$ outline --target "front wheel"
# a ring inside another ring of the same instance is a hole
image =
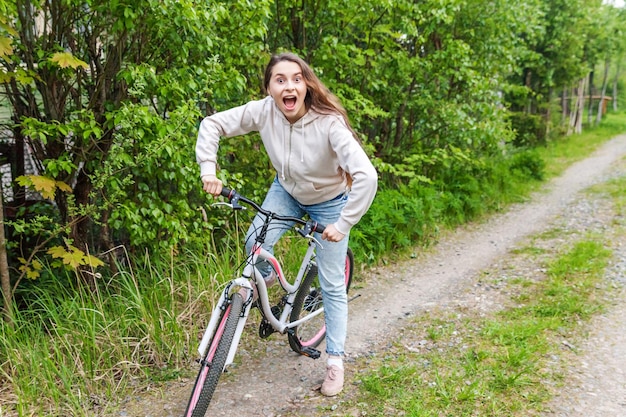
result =
[[[316,264],[312,263],[298,291],[293,303],[293,308],[290,317],[291,322],[301,319],[315,312],[323,307],[322,291],[318,275],[318,269]],[[324,317],[324,312],[304,322],[295,328],[288,335],[290,346],[296,353],[302,353],[302,348],[315,348],[325,339],[326,329]],[[354,263],[354,259],[352,251],[348,249],[345,262],[345,280],[346,292],[350,291],[349,290],[352,278]]]
[[[185,413],[185,417],[204,417],[217,385],[219,379],[223,371],[243,307],[243,297],[238,292],[232,295],[231,301],[227,307],[223,312],[211,342],[204,357],[201,361],[201,366]]]

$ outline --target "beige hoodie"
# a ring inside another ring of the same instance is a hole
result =
[[[370,207],[377,189],[377,173],[367,156],[339,115],[323,115],[310,110],[294,124],[290,123],[276,105],[273,99],[269,96],[264,99],[248,103],[207,117],[201,122],[196,145],[196,156],[201,172],[201,176],[216,173],[218,144],[220,137],[232,137],[258,131],[281,184],[302,205],[311,205],[331,200],[346,191],[347,183],[345,173],[349,173],[353,180],[348,201],[335,225],[339,232],[347,234]]]

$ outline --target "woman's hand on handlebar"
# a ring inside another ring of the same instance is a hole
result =
[[[203,185],[203,190],[208,193],[214,196],[219,196],[222,190],[223,184],[221,180],[214,175],[205,175],[201,177]]]
[[[345,236],[345,235],[337,230],[334,226],[334,225],[331,224],[326,226],[324,231],[322,235],[322,239],[325,240],[332,242],[338,242],[342,240]]]

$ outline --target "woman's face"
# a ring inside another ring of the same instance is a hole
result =
[[[297,63],[289,61],[280,61],[272,67],[271,76],[267,89],[281,111],[289,121],[290,123],[294,123],[302,117],[306,112],[305,99],[307,92],[307,86],[300,67]]]

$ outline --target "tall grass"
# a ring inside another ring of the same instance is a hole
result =
[[[201,328],[213,305],[215,293],[233,273],[226,261],[221,262],[207,249],[177,255],[172,253],[162,257],[151,255],[134,262],[134,268],[120,266],[120,272],[100,285],[94,294],[81,285],[66,285],[72,279],[54,281],[30,288],[21,308],[17,309],[14,326],[0,323],[0,347],[2,407],[3,415],[93,416],[104,410],[111,399],[130,389],[134,379],[158,381],[172,378],[186,371],[186,366],[195,356],[194,351]]]
[[[73,284],[75,277],[71,274],[32,286],[25,291],[13,327],[0,322],[0,416],[20,415],[71,416],[83,417],[102,415],[116,402],[111,399],[123,397],[134,389],[137,380],[141,386],[195,373],[196,349],[219,293],[234,275],[243,258],[242,237],[236,233],[231,239],[221,239],[221,247],[217,248],[213,240],[203,248],[185,248],[167,253],[147,253],[140,257],[127,258],[117,266],[120,272],[100,283],[95,293],[82,285]],[[305,241],[290,234],[277,247],[277,252],[285,252],[284,267],[293,274],[297,270],[298,254],[303,254]]]

